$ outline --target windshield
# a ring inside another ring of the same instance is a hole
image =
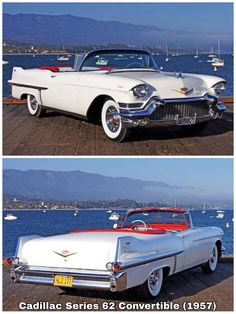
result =
[[[144,222],[148,225],[149,224],[182,224],[186,225],[187,222],[184,214],[182,213],[170,211],[158,211],[154,210],[156,211],[150,211],[134,212],[128,215],[122,222],[120,227],[129,227],[132,222],[136,220],[140,220]]]
[[[124,51],[118,52],[109,51],[105,52],[94,52],[90,53],[84,61],[79,71],[92,71],[105,70],[128,69],[153,69],[158,70],[157,66],[149,53],[144,51]]]

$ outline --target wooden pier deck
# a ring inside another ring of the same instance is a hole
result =
[[[24,284],[15,284],[10,282],[9,273],[9,267],[3,265],[3,311],[19,311],[19,303],[24,302],[32,304],[39,301],[53,303],[62,305],[62,310],[69,310],[66,307],[66,302],[70,302],[76,306],[78,304],[86,306],[90,304],[97,306],[99,310],[104,310],[104,302],[108,302],[114,306],[113,310],[123,310],[134,305],[153,305],[163,303],[177,305],[179,310],[183,310],[184,303],[189,301],[191,306],[197,306],[196,302],[211,302],[215,306],[217,311],[233,311],[233,263],[219,263],[216,272],[207,275],[202,273],[199,267],[181,273],[168,278],[164,283],[163,288],[158,298],[151,301],[141,301],[134,295],[128,295],[127,291],[119,294],[114,294],[110,292],[93,291],[77,290],[72,293],[62,292],[59,288],[55,287]],[[212,307],[208,310],[213,311]],[[81,309],[86,311],[86,308]]]
[[[3,103],[3,154],[6,155],[158,155],[233,155],[233,111],[232,97],[225,98],[227,109],[222,120],[212,121],[202,133],[197,136],[187,136],[179,127],[165,127],[138,129],[133,132],[126,142],[122,143],[113,142],[106,137],[100,125],[92,124],[75,117],[58,112],[48,111],[45,116],[39,119],[32,117],[28,114],[25,102],[20,102],[13,99],[6,99]]]

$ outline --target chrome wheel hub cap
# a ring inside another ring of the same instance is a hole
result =
[[[153,272],[152,274],[150,274],[149,278],[150,288],[153,290],[155,290],[159,283],[159,271],[157,271]]]
[[[117,132],[120,126],[120,122],[121,123],[119,114],[117,110],[114,106],[112,106],[108,108],[106,114],[106,122],[107,126],[111,132]]]
[[[37,101],[35,97],[31,97],[30,100],[30,105],[33,110],[36,110],[37,108]]]
[[[209,261],[210,266],[213,270],[216,266],[217,260],[217,255],[216,248],[214,247],[211,254]]]

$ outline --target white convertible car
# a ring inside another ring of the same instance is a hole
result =
[[[11,276],[12,280],[17,283],[28,283],[57,286],[65,290],[74,288],[97,289],[115,292],[135,288],[141,297],[150,298],[156,297],[160,292],[164,278],[171,275],[195,266],[201,265],[203,272],[208,273],[212,272],[216,269],[218,260],[222,252],[222,241],[223,231],[217,227],[193,227],[190,214],[183,209],[177,208],[148,208],[142,209],[129,210],[125,215],[121,216],[113,229],[100,229],[76,230],[68,234],[45,237],[35,235],[20,237],[18,243],[15,258],[8,261],[12,265]]]
[[[204,129],[209,121],[220,118],[226,108],[223,104],[219,102],[219,97],[225,89],[226,83],[224,79],[214,76],[179,73],[169,73],[160,71],[150,53],[143,50],[117,49],[94,50],[84,55],[76,55],[74,66],[42,66],[37,69],[29,69],[25,70],[20,67],[13,67],[12,79],[8,82],[12,85],[12,96],[19,99],[27,99],[29,114],[39,117],[49,108],[79,115],[90,121],[94,120],[101,121],[104,132],[110,139],[118,141],[124,140],[130,128],[160,125],[178,125],[188,132],[198,133]]]

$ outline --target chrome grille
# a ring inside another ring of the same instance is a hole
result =
[[[209,106],[208,101],[202,100],[204,101],[197,101],[186,103],[167,103],[162,107],[158,108],[151,116],[150,119],[153,120],[163,120],[176,119],[176,117],[177,113],[179,118],[192,117],[196,114],[196,118],[201,117],[209,115]]]

